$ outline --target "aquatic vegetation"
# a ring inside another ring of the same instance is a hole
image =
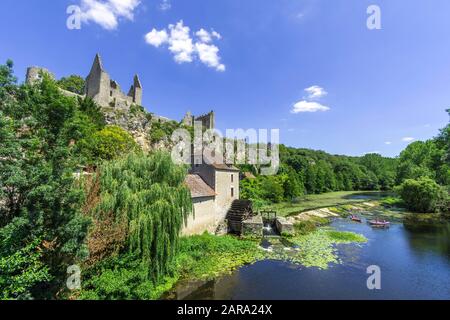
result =
[[[199,280],[213,278],[219,275],[229,273],[241,266],[252,263],[265,258],[266,254],[259,246],[258,242],[250,240],[239,239],[232,236],[214,236],[206,233],[199,236],[194,236],[182,238],[180,244],[180,252],[177,259],[178,272],[182,274],[186,278],[193,278]]]
[[[305,221],[300,221],[295,223],[294,226],[295,232],[298,234],[307,234],[315,230],[316,230],[317,227],[315,223],[311,220],[303,220]]]
[[[309,216],[307,220],[305,220],[297,221],[294,225],[295,232],[298,234],[302,234],[304,235],[309,233],[315,231],[318,227],[326,225],[330,223],[330,220],[326,218],[317,217],[313,216]]]
[[[304,235],[298,235],[289,240],[299,247],[298,248],[294,255],[290,255],[286,258],[294,263],[298,263],[306,267],[317,267],[321,269],[327,269],[330,263],[340,263],[337,253],[336,243],[337,244],[360,243],[368,241],[364,236],[350,232],[337,231],[326,229],[319,229],[311,233]]]
[[[338,243],[345,243],[358,242],[362,243],[367,241],[367,239],[362,235],[351,232],[328,230],[327,233],[328,237]]]
[[[381,201],[381,205],[382,205],[387,208],[398,207],[403,207],[404,205],[403,201],[401,198],[395,197],[388,197],[382,200]]]

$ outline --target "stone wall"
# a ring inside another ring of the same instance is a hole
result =
[[[206,231],[211,233],[215,231],[216,228],[220,221],[219,217],[215,213],[214,196],[208,197],[196,198],[192,199],[194,208],[194,213],[189,216],[188,220],[187,225],[184,226],[181,233],[182,235],[187,236],[197,234],[201,234]]]
[[[38,67],[29,67],[28,69],[27,67],[26,79],[26,83],[29,84],[33,84],[42,80],[42,73],[46,73],[47,74],[52,78],[54,79],[55,78],[53,74],[48,70],[44,68]]]
[[[276,220],[276,224],[277,230],[281,235],[286,234],[293,234],[294,232],[294,228],[293,224],[283,217],[277,217]]]
[[[239,172],[235,171],[215,170],[215,182],[214,189],[217,195],[216,198],[216,203],[218,207],[222,208],[223,214],[225,215],[234,200],[239,200]]]
[[[215,127],[215,115],[213,111],[212,111],[207,114],[195,118],[195,121],[200,121],[202,122],[202,126],[207,129],[214,129]]]
[[[255,216],[250,219],[243,221],[242,226],[242,234],[243,236],[254,237],[262,237],[263,235],[263,220],[261,216],[257,215],[258,216]]]

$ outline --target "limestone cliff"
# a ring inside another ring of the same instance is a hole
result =
[[[155,131],[160,129],[162,123],[170,123],[173,128],[179,125],[174,121],[162,121],[161,118],[145,111],[142,107],[137,106],[133,106],[128,110],[123,110],[111,107],[102,107],[106,122],[109,125],[117,125],[129,132],[144,151],[163,149],[168,149],[171,147],[169,130],[163,131],[160,135],[155,135]]]

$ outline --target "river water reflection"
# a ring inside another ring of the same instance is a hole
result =
[[[389,229],[374,229],[365,224],[356,223],[343,219],[337,219],[330,225],[339,230],[352,231],[365,235],[369,241],[362,245],[340,245],[338,249],[342,265],[331,264],[327,270],[307,268],[282,261],[266,260],[240,268],[233,273],[207,282],[198,282],[180,283],[173,294],[179,299],[265,299],[269,300],[282,299],[450,299],[450,224],[432,230],[412,231],[408,230],[400,223],[393,223]],[[378,265],[381,269],[381,290],[368,290],[366,284],[368,276],[365,269],[370,265]]]

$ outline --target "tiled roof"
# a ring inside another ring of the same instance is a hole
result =
[[[216,163],[213,158],[208,156],[203,153],[202,158],[203,156],[203,162],[210,165],[216,169],[219,170],[235,171],[239,171],[240,170],[231,164],[221,163]]]
[[[250,179],[255,179],[256,177],[250,172],[244,172],[243,174],[245,178]]]
[[[185,179],[185,183],[188,187],[190,189],[192,198],[207,197],[212,197],[216,195],[215,191],[209,186],[206,183],[199,175],[195,174],[188,174]]]
[[[222,170],[234,171],[238,171],[240,170],[232,165],[224,164],[211,163],[213,164],[211,164],[215,169]]]

